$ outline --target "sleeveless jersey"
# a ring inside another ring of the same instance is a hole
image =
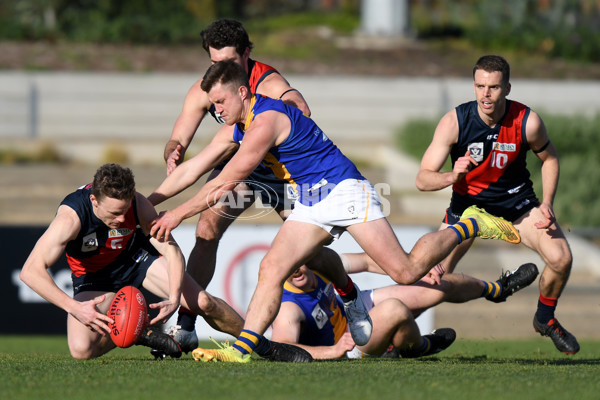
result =
[[[251,93],[255,94],[258,86],[266,77],[274,73],[280,74],[275,68],[263,63],[248,59],[248,66],[250,89]],[[209,110],[209,112],[213,117],[219,124],[224,124],[225,122],[216,112],[215,106],[211,103]]]
[[[245,131],[256,116],[263,112],[272,110],[285,114],[291,122],[291,129],[288,137],[280,144],[271,148],[265,156],[261,164],[271,169],[275,176],[288,182],[298,197],[298,201],[305,205],[312,205],[324,199],[331,190],[340,182],[346,179],[365,179],[351,161],[332,143],[311,118],[305,116],[298,108],[284,104],[283,102],[258,95],[251,98],[250,110],[246,120],[246,127],[236,123],[233,137],[234,141],[241,144]]]
[[[107,226],[93,213],[91,201],[89,197],[91,190],[91,184],[88,184],[65,197],[61,203],[73,209],[77,214],[81,223],[80,231],[75,239],[66,244],[66,255],[68,263],[74,275],[79,277],[88,273],[96,272],[114,263],[119,263],[130,254],[128,245],[135,242],[134,237],[138,235],[145,236],[139,225],[137,217],[135,197],[132,205],[125,215],[125,221],[120,228],[114,229]]]
[[[330,346],[335,344],[347,330],[347,322],[343,307],[341,300],[335,293],[332,283],[325,278],[315,272],[317,278],[318,284],[317,288],[311,291],[305,292],[292,286],[286,281],[284,284],[282,302],[291,302],[299,306],[303,312],[305,317],[305,325],[300,335],[299,344],[314,346]]]
[[[532,191],[532,183],[526,165],[526,153],[529,148],[526,137],[525,128],[530,109],[523,104],[513,101],[507,101],[506,112],[503,118],[492,129],[479,118],[476,100],[459,105],[456,109],[459,127],[459,135],[457,144],[452,147],[451,154],[452,165],[469,150],[473,158],[480,164],[466,174],[465,178],[453,185],[453,202],[457,196],[462,202],[467,201],[472,204],[491,202],[501,203],[528,191]]]

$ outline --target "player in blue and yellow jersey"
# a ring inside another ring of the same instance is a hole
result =
[[[202,86],[226,123],[236,127],[234,137],[215,137],[204,161],[209,164],[220,158],[222,154],[236,153],[217,177],[206,183],[194,197],[174,209],[162,213],[153,223],[151,234],[160,240],[174,229],[185,219],[210,208],[262,163],[291,184],[299,197],[291,214],[285,221],[260,265],[258,283],[248,310],[245,328],[233,346],[218,350],[195,349],[194,356],[205,361],[212,360],[245,362],[276,315],[280,304],[283,283],[295,270],[312,258],[330,241],[347,230],[371,258],[398,283],[413,283],[425,275],[460,242],[475,235],[499,238],[518,235],[509,223],[478,210],[471,210],[472,217],[464,219],[446,230],[426,235],[416,243],[411,253],[405,253],[383,213],[380,200],[372,184],[363,178],[352,162],[346,158],[313,121],[296,108],[286,105],[282,102],[250,93],[246,72],[235,62],[224,61],[212,65],[203,77]],[[351,332],[356,344],[363,345],[368,342],[371,331],[358,329],[358,339],[351,325]],[[371,322],[360,321],[359,328]],[[160,190],[152,195],[161,196]]]
[[[454,341],[456,334],[451,328],[442,328],[422,337],[414,320],[426,310],[442,302],[461,303],[483,297],[489,298],[494,295],[488,290],[488,283],[463,274],[445,274],[440,284],[433,285],[420,281],[412,285],[392,285],[361,292],[374,324],[374,329],[370,342],[364,346],[356,346],[347,332],[347,322],[340,302],[326,278],[302,266],[291,275],[284,284],[281,308],[273,324],[272,339],[278,341],[297,345],[304,348],[316,359],[327,359],[343,357],[354,358],[365,356],[390,356],[399,354],[406,358],[421,357],[435,354],[445,349]],[[524,264],[514,273],[506,272],[494,283],[498,288],[497,293],[503,293],[502,300],[532,283],[538,273],[535,264]],[[339,258],[348,273],[370,272],[384,273],[364,254],[342,254]],[[537,273],[532,276],[521,272],[531,270]],[[390,344],[394,347],[392,351],[386,351]]]
[[[533,326],[539,333],[552,339],[558,350],[567,354],[573,354],[579,351],[579,345],[575,337],[560,325],[555,316],[557,302],[568,280],[572,263],[572,255],[566,239],[554,215],[553,204],[559,177],[559,159],[540,116],[527,106],[506,98],[511,90],[509,65],[504,58],[494,55],[480,57],[473,70],[474,89],[476,100],[461,105],[446,114],[439,122],[430,145],[423,156],[416,186],[421,190],[433,191],[452,186],[452,198],[440,230],[456,222],[466,208],[475,205],[512,222],[519,231],[524,244],[537,252],[546,264],[539,281],[540,293],[537,310],[533,320]],[[530,149],[541,161],[542,187],[543,191],[540,203],[533,190],[530,174],[526,166],[526,154]],[[449,271],[453,271],[461,257],[466,253],[474,239],[470,239],[461,244],[442,264]],[[452,161],[453,169],[449,172],[439,172],[449,156]]]
[[[222,204],[219,213],[210,212],[201,214],[195,231],[196,239],[188,260],[187,272],[205,289],[212,279],[216,265],[216,257],[219,241],[231,223],[253,204],[257,194],[264,205],[269,206],[284,220],[291,211],[295,198],[293,190],[288,190],[288,182],[274,174],[272,169],[259,165],[244,181],[239,183],[229,196],[230,201]],[[291,87],[284,77],[273,67],[251,59],[250,54],[253,45],[241,23],[230,19],[219,19],[202,32],[203,47],[209,55],[212,63],[229,59],[244,68],[248,77],[250,92],[281,100],[286,104],[298,108],[304,115],[310,115],[310,109],[299,91]],[[186,163],[180,164],[187,148],[205,115],[209,112],[219,124],[223,124],[224,120],[219,114],[203,89],[199,80],[190,88],[184,102],[183,109],[176,122],[164,152],[169,178],[159,189],[162,194],[170,197],[188,187],[203,175],[213,169],[207,180],[212,179],[220,173],[231,154],[222,154],[218,162],[207,166],[204,162],[205,154],[213,149],[212,144]],[[176,325],[166,328],[181,345],[184,352],[188,352],[197,347],[198,340],[195,331],[196,315],[181,306]],[[339,293],[343,295],[347,307],[352,307],[359,298],[352,281],[343,271],[328,274],[333,280]],[[233,126],[225,125],[218,130],[217,136],[233,136]],[[159,199],[154,195],[150,195],[149,199],[155,206],[166,197]],[[325,258],[330,256],[325,248],[318,257]]]
[[[258,167],[245,182],[241,183],[232,191],[230,204],[223,206],[220,213],[205,213],[201,215],[196,228],[196,241],[188,259],[187,272],[205,289],[212,279],[215,269],[217,248],[221,238],[231,223],[255,202],[255,193],[260,195],[264,205],[272,207],[284,219],[289,213],[295,199],[288,194],[286,181],[276,177],[271,170]],[[297,107],[306,115],[310,115],[309,106],[299,91],[291,87],[287,80],[273,67],[250,58],[250,54],[253,46],[246,31],[240,22],[230,19],[218,19],[201,32],[203,47],[210,57],[212,63],[224,60],[232,60],[244,68],[248,76],[251,92],[282,100],[287,104]],[[234,129],[224,123],[200,85],[202,80],[198,80],[192,86],[186,95],[182,110],[175,123],[169,140],[165,147],[164,156],[167,166],[167,173],[171,174],[183,160],[185,152],[201,122],[208,112],[221,126],[218,134],[232,135]],[[167,329],[180,343],[185,352],[193,350],[197,345],[198,340],[195,331],[196,315],[181,307],[176,324]],[[353,294],[352,283],[343,274],[335,281],[341,289]],[[209,180],[218,175],[225,164],[227,157],[222,157],[226,160],[215,166],[208,178]],[[156,205],[151,195],[149,199]],[[195,172],[201,171],[194,166]],[[185,174],[184,170],[176,174]]]

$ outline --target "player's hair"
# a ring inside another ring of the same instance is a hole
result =
[[[225,47],[235,47],[238,54],[242,56],[246,49],[247,48],[252,50],[253,44],[249,39],[248,33],[240,22],[230,19],[220,19],[214,22],[201,32],[202,44],[203,48],[209,53],[209,47],[219,50]]]
[[[202,90],[208,93],[218,82],[224,85],[230,84],[237,88],[241,86],[246,86],[250,92],[249,82],[247,74],[241,66],[235,62],[230,60],[224,60],[216,63],[210,66],[203,77],[201,85]]]
[[[476,63],[473,69],[473,77],[475,77],[475,72],[480,69],[489,72],[501,72],[502,76],[503,84],[508,84],[510,80],[510,68],[509,64],[503,57],[496,55],[485,55],[480,58]]]
[[[99,202],[104,197],[112,198],[120,200],[131,200],[135,195],[136,190],[134,176],[131,170],[116,164],[104,164],[96,171],[92,185],[91,192]]]

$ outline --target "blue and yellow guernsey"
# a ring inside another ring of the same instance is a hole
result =
[[[300,335],[299,344],[314,346],[330,346],[335,344],[347,330],[347,322],[343,307],[341,300],[335,293],[332,283],[322,276],[315,272],[317,277],[318,285],[316,289],[305,292],[293,286],[286,281],[284,284],[282,302],[292,302],[299,306],[304,313],[306,322]]]
[[[250,110],[244,125],[236,124],[233,138],[236,142],[241,144],[244,134],[256,116],[263,112],[273,110],[287,115],[291,123],[291,129],[289,135],[281,144],[270,149],[257,169],[262,168],[268,168],[275,176],[288,182],[298,197],[298,201],[307,206],[313,205],[324,199],[338,183],[346,179],[365,179],[354,165],[331,141],[312,119],[306,116],[296,107],[286,105],[281,101],[258,95],[251,98]]]

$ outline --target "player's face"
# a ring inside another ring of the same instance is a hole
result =
[[[214,104],[215,110],[223,119],[227,125],[233,125],[236,123],[243,121],[243,96],[240,92],[241,87],[235,90],[233,85],[227,84],[223,85],[220,83],[215,84],[208,93],[209,100]]]
[[[497,71],[492,72],[488,72],[480,69],[475,72],[474,79],[474,91],[478,105],[478,109],[481,114],[493,119],[497,119],[503,116],[505,109],[506,97],[510,91],[510,84],[505,85],[502,81],[502,73]]]
[[[304,265],[299,268],[288,278],[288,282],[294,286],[301,289],[308,289],[308,287],[311,283],[311,276],[307,267]]]
[[[221,49],[216,49],[209,46],[209,53],[212,64],[222,61],[232,61],[242,66],[247,73],[248,65],[249,50],[247,48],[243,55],[238,54],[235,47],[230,47],[224,47]]]
[[[132,202],[131,200],[120,200],[104,196],[99,202],[94,195],[89,195],[92,202],[94,214],[107,226],[114,229],[119,228],[125,221],[125,215],[131,206]]]

